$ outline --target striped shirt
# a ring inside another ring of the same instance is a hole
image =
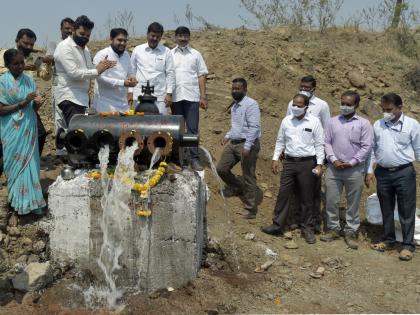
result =
[[[235,140],[245,139],[244,149],[249,150],[252,146],[257,138],[261,137],[260,111],[258,103],[253,99],[247,96],[246,96],[239,102],[235,102],[231,109],[231,129],[227,133],[225,137],[226,139]]]

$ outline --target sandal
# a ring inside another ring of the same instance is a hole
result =
[[[383,252],[387,250],[392,250],[394,248],[394,244],[391,245],[391,244],[384,242],[378,242],[380,243],[372,244],[370,245],[371,249],[376,251]]]
[[[413,253],[407,249],[402,249],[399,254],[399,259],[404,261],[408,261],[412,259],[413,257]]]

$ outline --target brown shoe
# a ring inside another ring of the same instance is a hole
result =
[[[330,242],[336,240],[340,238],[340,235],[338,231],[334,230],[329,230],[328,232],[320,236],[320,240],[326,242]]]
[[[349,248],[356,250],[358,249],[358,239],[356,234],[355,233],[351,233],[347,232],[349,233],[345,233],[344,239]]]

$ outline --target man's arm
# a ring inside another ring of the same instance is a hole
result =
[[[77,63],[76,58],[73,53],[70,47],[62,47],[61,51],[55,53],[55,59],[57,63],[61,63],[66,73],[70,78],[80,80],[87,80],[96,78],[98,75],[98,69],[80,69]]]
[[[415,122],[415,126],[412,131],[412,142],[411,140],[412,145],[415,155],[416,160],[419,161],[420,161],[420,125],[416,120]]]
[[[325,151],[327,159],[332,163],[333,163],[338,160],[337,157],[336,157],[332,147],[333,132],[332,128],[333,129],[331,121],[329,121],[326,126],[325,131]]]
[[[360,144],[361,146],[359,150],[349,162],[351,166],[355,166],[356,165],[364,162],[369,158],[369,154],[372,148],[373,142],[373,129],[369,122],[367,122],[363,124],[361,134],[361,142]]]
[[[104,72],[101,74],[96,78],[98,82],[99,82],[104,85],[109,87],[124,86],[124,80],[114,78],[107,76],[107,72]],[[94,66],[98,65],[101,61],[106,59],[107,57],[106,52],[100,51],[94,56],[93,63]]]
[[[324,132],[320,121],[317,118],[317,120],[314,127],[314,136],[315,148],[317,163],[319,165],[323,165],[324,160],[325,156],[324,151]]]
[[[166,66],[165,70],[166,74],[166,93],[168,94],[172,94],[175,87],[175,71],[172,53],[171,52],[170,50],[167,50],[166,56],[166,60],[165,64]]]
[[[244,147],[245,150],[250,150],[255,141],[259,136],[260,130],[260,112],[258,104],[256,102],[250,106],[246,109],[245,116],[245,122],[247,125],[248,129],[245,140]]]

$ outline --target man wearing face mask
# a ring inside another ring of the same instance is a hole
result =
[[[108,60],[102,60],[95,67],[92,62],[89,50],[86,45],[89,41],[94,24],[88,17],[82,15],[76,19],[73,34],[58,44],[54,54],[57,84],[54,90],[54,98],[62,112],[66,125],[68,125],[72,117],[76,114],[84,114],[89,106],[89,96],[90,80],[95,78],[106,70],[115,66],[116,61]]]
[[[261,135],[260,112],[258,104],[255,100],[247,96],[247,81],[242,78],[237,78],[232,81],[232,92],[233,102],[231,108],[231,127],[221,142],[224,147],[221,157],[216,168],[219,175],[226,185],[223,193],[225,197],[241,196],[245,206],[245,210],[240,214],[246,219],[255,219],[257,211],[257,194],[258,188],[256,182],[256,177],[255,173],[260,145],[259,138]],[[241,162],[242,174],[243,181],[233,174],[230,170],[239,162]]]
[[[132,102],[132,94],[127,96],[127,88],[133,87],[137,84],[131,64],[129,55],[126,49],[128,34],[126,30],[122,28],[115,28],[110,31],[110,46],[98,52],[93,59],[93,64],[97,65],[103,60],[110,60],[116,62],[116,66],[106,71],[97,77],[95,84],[94,108],[99,112],[127,112],[129,109],[129,101]]]
[[[322,166],[324,159],[324,140],[323,129],[319,119],[307,112],[309,104],[309,99],[306,95],[298,94],[293,98],[293,105],[291,109],[292,114],[284,118],[281,124],[278,134],[272,161],[272,172],[278,175],[279,167],[279,157],[284,150],[285,156],[283,166],[283,170],[280,181],[280,187],[274,211],[273,223],[266,227],[262,228],[262,232],[272,235],[281,235],[284,231],[284,227],[287,221],[289,213],[289,201],[290,195],[295,187],[300,203],[299,224],[301,228],[303,237],[308,244],[312,244],[316,242],[313,225],[314,186],[316,179],[322,175]]]
[[[34,78],[38,77],[45,81],[51,80],[53,71],[52,68],[52,60],[51,56],[43,56],[38,51],[34,51],[34,46],[37,38],[35,33],[31,30],[25,28],[18,31],[15,42],[16,44],[16,49],[22,52],[25,59],[25,73],[28,74]],[[40,155],[41,157],[47,134],[38,112],[36,112],[38,133],[38,143]],[[6,50],[2,50],[0,53],[0,75],[8,70],[7,69],[4,64],[3,55]]]
[[[168,112],[167,108],[172,105],[172,94],[175,87],[175,75],[172,55],[170,49],[164,46],[160,43],[164,30],[161,24],[154,22],[148,26],[147,35],[147,43],[137,46],[133,51],[131,57],[132,66],[134,70],[138,83],[132,91],[135,103],[137,102],[138,96],[142,94],[141,87],[149,81],[151,86],[154,86],[154,93],[157,98],[156,104],[160,113],[166,115]]]
[[[357,92],[347,91],[341,97],[340,115],[332,118],[328,121],[325,131],[325,151],[328,162],[325,179],[326,187],[326,204],[327,226],[328,232],[320,237],[321,241],[332,241],[339,238],[341,229],[339,215],[339,205],[343,187],[345,187],[347,203],[346,216],[346,223],[344,229],[344,239],[349,248],[358,249],[357,234],[360,225],[359,210],[359,204],[363,189],[363,180],[365,167],[365,163],[371,150],[373,138],[373,130],[369,121],[357,115],[356,112],[360,102],[360,97]]]
[[[186,27],[180,26],[175,31],[175,38],[178,45],[171,51],[174,60],[176,80],[176,84],[173,96],[172,114],[177,115],[182,115],[185,119],[187,132],[191,134],[199,134],[199,108],[207,110],[208,104],[206,96],[206,76],[208,73],[207,67],[201,54],[189,45],[190,37],[190,30]],[[204,170],[199,161],[198,148],[188,148],[192,169],[199,171]]]
[[[327,102],[319,98],[314,95],[317,85],[316,79],[311,75],[309,75],[302,78],[298,86],[299,93],[307,96],[309,99],[308,113],[316,117],[320,120],[322,126],[325,130],[326,125],[330,118],[330,111],[329,106]],[[314,186],[314,227],[316,233],[320,233],[321,229],[321,178],[318,178]],[[293,224],[296,219],[294,213],[299,210],[292,206],[290,218]],[[287,115],[291,115],[292,106],[293,102],[291,100],[288,105]],[[294,193],[292,191],[292,196]]]
[[[397,199],[398,210],[402,231],[402,248],[399,255],[400,259],[406,261],[411,260],[416,247],[414,240],[414,234],[416,211],[416,174],[413,164],[415,160],[420,161],[420,126],[418,121],[405,115],[402,111],[403,102],[400,96],[394,93],[390,93],[383,96],[381,100],[381,106],[385,117],[375,122],[374,127],[374,140],[372,153],[369,162],[369,166],[365,180],[365,184],[369,189],[375,173],[377,192],[382,213],[384,234],[381,242],[372,245],[372,250],[383,251],[393,249],[396,244],[394,217],[395,204]],[[376,162],[376,167],[373,172],[373,167]]]

